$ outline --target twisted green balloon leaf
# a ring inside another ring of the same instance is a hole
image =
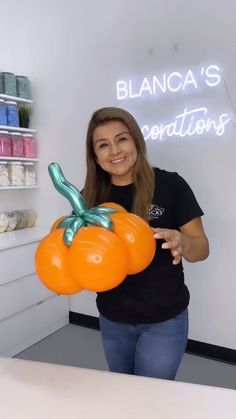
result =
[[[99,226],[111,230],[113,229],[113,223],[110,218],[110,214],[117,212],[115,209],[107,207],[96,207],[89,209],[87,207],[84,199],[79,191],[76,187],[66,180],[59,164],[55,163],[51,163],[48,168],[50,176],[55,187],[58,192],[68,199],[73,209],[75,214],[67,216],[60,222],[57,228],[65,227],[65,230],[63,234],[63,239],[66,246],[70,246],[76,234],[82,226]]]
[[[74,238],[74,237],[81,227],[85,225],[85,223],[82,217],[76,217],[78,218],[70,222],[68,226],[65,229],[63,236],[64,243],[68,246],[70,246],[71,245]]]
[[[72,221],[76,219],[77,218],[76,215],[69,215],[71,216],[67,216],[58,224],[57,228],[67,227],[71,222]]]
[[[101,207],[95,207],[90,209],[89,212],[89,213],[93,214],[94,213],[98,214],[107,215],[114,213],[118,212],[117,211],[116,209],[108,207],[103,207],[99,206]]]
[[[96,213],[90,214],[89,211],[85,214],[84,218],[86,222],[86,224],[90,225],[94,225],[106,228],[111,230],[113,226],[112,220],[108,217],[100,214],[101,215],[94,214]]]

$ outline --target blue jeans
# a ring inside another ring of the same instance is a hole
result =
[[[188,312],[187,309],[174,318],[160,323],[134,325],[110,321],[102,315],[99,315],[101,332],[105,355],[107,360],[110,371],[114,372],[138,375],[165,379],[174,380],[179,366],[185,351],[188,337]]]

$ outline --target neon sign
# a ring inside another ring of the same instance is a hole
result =
[[[189,69],[184,72],[175,71],[158,75],[153,75],[149,77],[145,77],[138,83],[130,79],[117,81],[116,86],[117,99],[120,101],[125,100],[137,100],[142,98],[155,100],[159,100],[165,95],[169,94],[171,95],[181,93],[190,94],[194,92],[199,92],[204,88],[216,88],[222,81],[221,69],[216,65],[209,65],[198,70],[193,70]],[[157,139],[161,140],[166,137],[178,136],[183,137],[196,135],[200,136],[206,133],[212,132],[219,136],[224,134],[226,125],[232,120],[228,113],[222,113],[214,118],[210,117],[207,105],[190,109],[185,107],[183,111],[179,113],[168,123],[159,122],[156,124],[144,124],[141,129],[145,140],[153,139]]]
[[[166,125],[162,124],[156,125],[151,126],[145,125],[141,128],[145,140],[152,139],[161,139],[165,136],[171,137],[172,136],[177,136],[181,137],[197,135],[201,135],[205,132],[209,132],[211,130],[215,131],[216,135],[220,136],[224,134],[226,124],[231,120],[226,113],[219,115],[218,121],[211,119],[208,115],[208,110],[206,107],[202,107],[191,110],[184,109],[184,112],[176,116],[175,120]]]
[[[200,77],[190,69],[184,73],[176,72],[171,72],[170,74],[164,73],[160,76],[154,75],[150,77],[144,77],[140,85],[134,87],[134,82],[130,79],[126,81],[123,80],[117,81],[116,87],[118,100],[131,99],[137,98],[148,95],[153,96],[158,96],[158,94],[165,94],[169,92],[176,93],[179,91],[185,91],[190,86],[198,90],[202,85],[206,85],[209,87],[216,87],[221,81],[220,67],[214,65],[210,65],[206,68],[202,67],[200,71]]]

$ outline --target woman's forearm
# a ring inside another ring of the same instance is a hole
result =
[[[181,233],[182,249],[182,255],[187,261],[191,262],[195,262],[204,260],[208,257],[209,253],[209,243],[207,238],[205,237],[190,237],[185,235]]]

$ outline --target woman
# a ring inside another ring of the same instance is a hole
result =
[[[100,325],[105,354],[111,371],[174,380],[186,347],[188,335],[188,318],[187,307],[189,303],[189,292],[185,284],[181,260],[183,256],[189,263],[206,259],[209,253],[208,241],[201,222],[202,212],[190,187],[178,174],[155,168],[151,168],[147,160],[145,142],[141,131],[134,117],[123,109],[111,107],[97,110],[92,116],[87,130],[87,174],[83,194],[89,208],[110,200],[117,203],[149,222],[157,242],[156,254],[151,264],[143,271],[134,275],[129,275],[117,288],[97,294],[97,305],[100,315]]]

